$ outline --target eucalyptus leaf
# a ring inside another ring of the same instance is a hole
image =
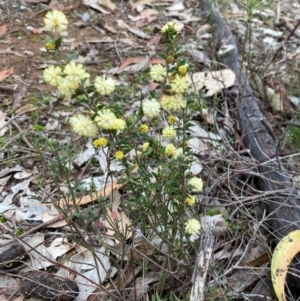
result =
[[[276,247],[272,257],[271,266],[271,273],[272,281],[275,293],[279,301],[286,301],[285,290],[284,291],[285,286],[285,282],[288,269],[289,266],[295,256],[300,250],[300,230],[295,230],[290,233],[282,238]]]

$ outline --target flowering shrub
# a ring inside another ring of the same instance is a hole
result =
[[[69,123],[74,133],[87,138],[94,138],[93,145],[96,151],[101,151],[105,148],[106,161],[117,160],[120,166],[122,175],[120,179],[129,195],[125,208],[130,211],[138,211],[140,216],[137,222],[133,222],[134,227],[138,226],[144,229],[152,229],[162,237],[164,241],[179,247],[180,252],[185,252],[187,244],[191,243],[189,239],[189,235],[199,234],[201,227],[200,220],[195,206],[197,202],[196,194],[202,192],[204,188],[203,180],[198,175],[192,174],[191,167],[194,159],[193,154],[188,142],[190,136],[186,134],[190,128],[188,110],[192,106],[194,97],[189,94],[188,65],[182,55],[180,48],[175,45],[179,33],[176,23],[169,22],[160,30],[166,46],[165,51],[161,56],[164,60],[164,64],[155,64],[150,67],[149,74],[152,80],[159,84],[158,89],[151,92],[140,103],[140,107],[129,116],[125,115],[117,102],[111,100],[111,96],[118,87],[117,79],[101,74],[93,78],[83,66],[75,62],[72,57],[67,58],[64,66],[51,66],[45,69],[43,76],[45,82],[56,88],[63,98],[79,97],[88,107],[86,114],[78,114],[71,117]],[[61,11],[48,12],[45,18],[45,27],[56,35],[67,28],[68,21]],[[47,39],[46,48],[50,51],[59,52],[62,38],[56,36],[56,40]],[[145,216],[150,217],[152,223],[145,223]]]

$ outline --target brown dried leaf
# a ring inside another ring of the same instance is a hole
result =
[[[0,28],[0,35],[2,35],[6,33],[7,29],[7,25],[5,24],[3,25],[1,25]]]
[[[20,107],[16,110],[15,111],[16,115],[17,114],[27,111],[30,111],[36,109],[36,108],[33,104],[29,103],[27,104],[26,104]]]
[[[153,64],[159,64],[166,65],[166,61],[165,60],[161,58],[156,58],[154,57],[150,59],[150,63]]]
[[[81,205],[88,204],[96,200],[101,196],[109,196],[111,192],[115,189],[119,189],[124,185],[116,183],[119,181],[115,181],[111,183],[110,183],[104,188],[93,193],[89,195],[84,196],[81,198],[76,199],[75,203],[78,205]],[[61,199],[58,204],[60,207],[69,206],[73,206],[73,202],[72,200],[66,201],[65,199]]]
[[[126,72],[134,73],[144,69],[144,68],[148,67],[149,63],[149,57],[133,57],[125,60],[116,71],[117,74],[123,71],[128,71]],[[127,68],[126,67],[132,64],[136,64]]]
[[[156,83],[152,80],[151,79],[148,85],[148,91],[152,91],[156,89],[159,85],[160,84]]]
[[[0,82],[4,81],[7,78],[12,74],[14,73],[14,69],[12,66],[11,68],[0,71]]]
[[[213,124],[213,116],[208,112],[209,111],[205,108],[202,109],[202,114],[203,116],[206,120],[208,124]]]

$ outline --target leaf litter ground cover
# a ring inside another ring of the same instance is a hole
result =
[[[200,102],[193,105],[187,113],[191,123],[189,127],[189,146],[196,155],[190,167],[191,174],[201,177],[205,183],[203,192],[195,195],[194,213],[204,226],[204,216],[220,216],[226,220],[227,230],[214,240],[212,268],[207,277],[207,297],[223,300],[227,298],[243,298],[244,294],[249,294],[259,279],[268,275],[268,269],[263,266],[268,260],[271,247],[260,227],[263,213],[258,212],[257,204],[269,196],[256,190],[254,183],[255,166],[236,138],[234,108],[220,91],[232,86],[232,74],[224,68],[214,70],[214,55],[209,50],[211,24],[200,24],[198,4],[192,1],[183,2],[167,1],[159,3],[148,1],[114,3],[110,1],[82,3],[52,2],[46,4],[39,1],[5,2],[0,7],[2,13],[1,36],[0,90],[1,96],[0,132],[1,136],[0,207],[2,219],[1,255],[13,245],[22,245],[29,257],[16,256],[3,265],[1,296],[5,301],[16,289],[15,279],[25,279],[19,284],[26,297],[31,296],[21,286],[32,278],[31,270],[40,271],[77,282],[79,292],[75,300],[86,300],[98,296],[104,300],[108,298],[138,300],[150,298],[188,298],[199,240],[199,235],[190,236],[179,242],[175,229],[166,225],[176,223],[177,203],[173,200],[163,205],[158,202],[145,206],[128,207],[133,195],[131,184],[150,170],[137,164],[132,166],[132,178],[124,179],[119,161],[110,156],[108,161],[106,148],[95,149],[90,139],[79,139],[71,130],[69,119],[76,113],[88,113],[88,108],[81,98],[64,98],[42,80],[43,71],[51,65],[64,63],[45,50],[45,39],[48,34],[43,27],[43,18],[49,9],[57,9],[66,13],[69,23],[67,33],[63,33],[62,51],[68,54],[76,53],[75,62],[83,64],[93,77],[104,73],[115,78],[118,86],[111,100],[119,102],[125,118],[139,110],[143,97],[158,89],[160,85],[149,78],[149,67],[165,60],[156,54],[163,52],[164,48],[160,33],[161,27],[172,19],[182,31],[178,42],[193,68],[195,89],[200,91]],[[282,1],[281,14],[274,4],[252,19],[253,33],[248,53],[252,51],[258,54],[246,58],[245,64],[256,83],[261,85],[256,89],[269,120],[273,126],[286,121],[286,115],[297,117],[296,108],[299,95],[293,85],[287,86],[297,78],[297,68],[291,69],[286,78],[286,71],[298,57],[297,36],[290,37],[287,28],[294,25],[289,18],[293,13],[288,2]],[[239,3],[231,2],[228,7],[222,7],[229,15],[228,21],[235,30],[238,39],[247,36],[245,21],[248,17]],[[150,169],[151,173],[171,179],[170,167],[176,172],[178,164],[166,168]],[[184,230],[183,222],[192,217],[187,209],[180,212],[177,226]],[[284,135],[278,125],[275,130],[287,146],[295,133]],[[245,262],[251,266],[252,277],[241,277],[246,272],[240,268]],[[131,164],[135,161],[136,153],[129,148],[125,158]],[[283,20],[280,28],[270,28],[270,20]],[[164,190],[150,185],[148,193],[152,195],[154,187],[165,197]],[[58,298],[66,287],[54,288],[59,293],[48,298]],[[21,270],[9,264],[21,261]],[[160,206],[169,213],[165,215],[157,210]],[[226,282],[218,283],[217,277],[224,277]],[[14,287],[6,286],[8,276]],[[281,37],[289,38],[288,43],[282,42]],[[231,49],[220,49],[220,55]],[[135,145],[144,143],[136,138]],[[273,61],[279,48],[279,58]],[[77,289],[71,288],[71,298]],[[257,265],[263,272],[256,270]]]

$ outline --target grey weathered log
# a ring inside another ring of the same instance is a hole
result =
[[[299,192],[295,187],[291,176],[285,169],[281,163],[281,158],[276,155],[277,145],[276,140],[272,131],[259,108],[255,97],[242,67],[240,57],[235,39],[225,20],[213,6],[210,0],[201,0],[202,6],[207,14],[208,20],[212,25],[217,48],[215,53],[222,48],[230,47],[232,49],[219,56],[219,61],[230,69],[235,72],[236,76],[235,86],[230,92],[230,96],[235,102],[239,128],[239,132],[242,141],[245,147],[250,150],[250,154],[257,164],[257,168],[261,176],[257,183],[258,187],[263,191],[270,191],[281,190],[282,192],[275,195],[264,202],[268,217],[270,230],[276,239],[280,239],[293,230],[299,229],[300,223],[300,209]],[[300,288],[300,282],[298,277],[292,276],[288,276],[288,284]],[[293,273],[300,275],[300,265],[295,263],[296,259],[293,265]]]

